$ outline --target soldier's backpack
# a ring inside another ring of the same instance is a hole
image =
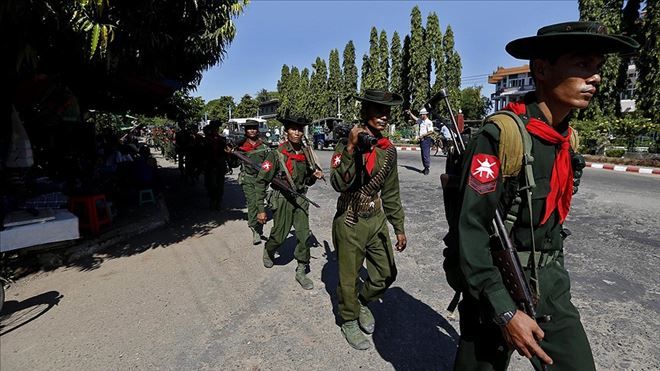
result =
[[[500,132],[498,155],[500,162],[500,173],[507,183],[514,187],[515,197],[506,213],[504,222],[507,229],[510,233],[516,220],[523,196],[531,200],[531,192],[535,185],[534,175],[532,169],[534,159],[531,154],[532,146],[532,139],[520,117],[511,111],[502,110],[494,113],[484,119],[484,123],[491,122],[499,128]],[[458,246],[458,221],[462,199],[462,192],[465,185],[460,183],[463,160],[462,156],[455,156],[447,159],[447,173],[441,177],[443,185],[443,195],[445,206],[445,212],[450,230],[444,238],[446,248],[442,251],[445,258],[443,265],[448,283],[457,292],[448,309],[452,313],[458,303],[459,293],[465,290],[466,285],[459,267]],[[574,129],[570,141],[571,147],[575,152],[579,145],[577,133]],[[517,178],[522,179],[511,184],[509,181]],[[521,170],[524,176],[519,178]]]

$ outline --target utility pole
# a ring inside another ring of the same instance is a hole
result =
[[[339,96],[337,96],[337,104],[338,110],[337,117],[341,119],[341,102]]]
[[[232,116],[232,110],[231,105],[228,105],[228,108],[229,116],[228,120],[231,120]]]

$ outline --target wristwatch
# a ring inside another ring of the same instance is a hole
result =
[[[514,317],[515,313],[515,311],[507,311],[505,312],[495,316],[493,319],[494,323],[500,326],[505,326]]]

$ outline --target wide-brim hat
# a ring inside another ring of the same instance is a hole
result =
[[[420,115],[428,115],[428,110],[427,112],[426,108],[422,108],[419,112]]]
[[[536,36],[527,37],[514,40],[508,43],[505,49],[512,56],[519,59],[530,59],[547,56],[553,54],[575,51],[584,52],[595,52],[604,54],[615,53],[622,53],[626,54],[634,52],[640,45],[629,36],[608,34],[604,25],[594,22],[580,22],[567,22],[546,26],[538,30]]]
[[[253,120],[248,119],[244,124],[245,129],[246,128],[251,127],[258,127],[259,125],[259,121]]]
[[[354,95],[353,97],[357,100],[362,102],[366,102],[384,105],[388,106],[392,106],[399,105],[403,103],[403,99],[401,95],[387,91],[374,89],[366,89],[363,96],[358,96]]]
[[[307,120],[302,117],[278,117],[277,120],[279,121],[286,127],[292,126],[293,125],[306,126],[310,123]]]

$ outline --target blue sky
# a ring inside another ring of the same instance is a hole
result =
[[[503,49],[507,42],[516,38],[533,35],[541,26],[564,21],[578,20],[579,16],[577,0],[480,1],[476,0],[450,1],[303,1],[252,0],[240,17],[236,20],[237,34],[223,62],[206,71],[198,88],[192,95],[200,95],[207,101],[226,95],[233,96],[237,104],[245,93],[254,96],[259,89],[275,90],[283,64],[310,68],[318,55],[328,61],[330,49],[338,48],[341,57],[346,44],[350,39],[355,43],[358,71],[364,53],[368,51],[371,26],[386,31],[390,41],[395,30],[402,38],[410,32],[410,13],[415,4],[420,7],[424,24],[429,13],[434,12],[438,15],[443,35],[448,23],[454,31],[456,48],[462,59],[463,86],[484,85],[483,94],[489,96],[495,86],[487,83],[487,76],[499,66],[511,67],[527,63],[510,57]]]

